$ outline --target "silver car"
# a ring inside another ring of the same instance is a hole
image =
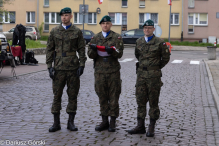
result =
[[[42,38],[41,37],[39,31],[37,28],[38,27],[32,26],[24,26],[26,27],[26,31],[25,38],[28,39],[34,40]],[[6,37],[8,40],[12,40],[13,38],[13,33],[15,28],[10,29],[9,31],[5,32],[3,32]]]

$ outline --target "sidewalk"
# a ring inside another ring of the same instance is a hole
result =
[[[208,75],[209,80],[212,93],[214,97],[215,103],[217,108],[218,114],[219,112],[219,95],[218,97],[219,93],[219,59],[215,59],[217,60],[204,60],[205,64],[207,69]]]

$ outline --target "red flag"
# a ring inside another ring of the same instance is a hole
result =
[[[168,5],[172,5],[172,0],[168,0]]]
[[[103,0],[98,0],[99,4],[102,4]]]

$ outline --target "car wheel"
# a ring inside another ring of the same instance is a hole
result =
[[[26,35],[25,39],[30,40],[31,40],[31,37],[27,36]]]

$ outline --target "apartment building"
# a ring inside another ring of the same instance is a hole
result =
[[[109,15],[112,19],[113,27],[112,25],[112,30],[120,34],[123,31],[137,28],[141,28],[141,25],[148,19],[154,20],[155,24],[161,27],[162,31],[161,38],[168,38],[169,28],[169,22],[170,6],[168,5],[166,0],[103,0],[103,4],[99,4],[97,0],[85,0],[85,4],[90,6],[86,17],[89,21],[84,25],[84,29],[91,30],[95,33],[102,31],[99,25],[99,22],[104,15]],[[71,22],[82,30],[83,26],[81,18],[81,14],[79,14],[79,5],[83,4],[83,0],[13,0],[11,5],[5,5],[4,7],[10,12],[15,13],[14,17],[7,15],[13,19],[8,20],[4,18],[8,17],[3,15],[3,31],[6,31],[18,24],[39,26],[44,22],[43,35],[48,35],[52,28],[59,25],[61,21],[61,17],[58,14],[62,8],[66,7],[70,7],[73,12],[73,18]],[[171,19],[171,38],[176,39],[180,39],[182,30],[182,0],[173,0],[172,12]]]
[[[0,5],[0,7],[3,7],[9,12],[7,13],[0,14],[0,20],[3,22],[0,22],[2,25],[2,31],[8,31],[12,28],[16,26],[16,24],[22,24],[26,26],[36,26],[37,23],[36,22],[37,16],[36,18],[37,6],[37,0],[11,0],[10,3],[11,4]]]
[[[202,41],[204,38],[205,40],[210,37],[216,38],[214,39],[219,38],[219,1],[217,0],[184,0],[184,15],[183,19],[184,23],[183,28],[184,36],[184,40],[191,40]]]

